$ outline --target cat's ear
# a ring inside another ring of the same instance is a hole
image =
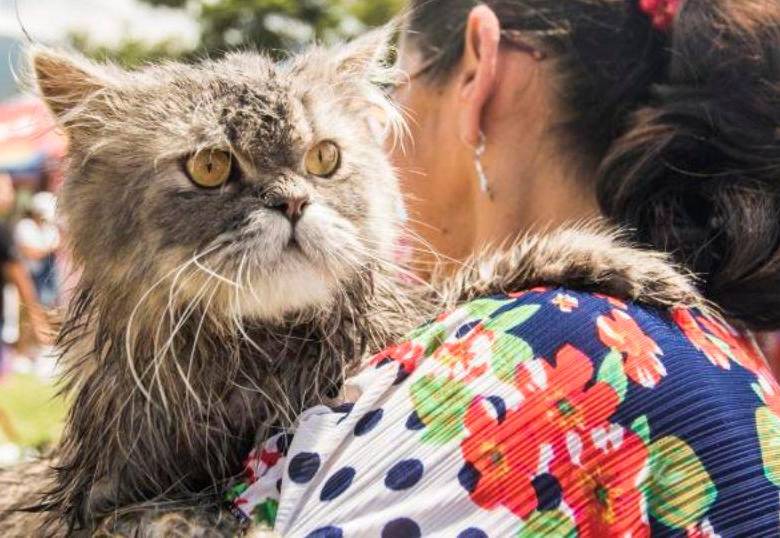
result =
[[[77,55],[58,51],[45,47],[35,46],[30,49],[29,54],[31,68],[35,83],[40,95],[55,115],[62,120],[91,97],[110,86],[110,79],[101,67]]]
[[[341,48],[335,56],[336,70],[341,77],[346,77],[352,89],[359,88],[354,100],[356,112],[364,117],[372,134],[378,142],[382,142],[390,135],[397,141],[405,128],[403,117],[400,112],[387,97],[386,93],[379,88],[383,86],[394,86],[402,74],[391,63],[395,38],[397,37],[401,19],[397,18],[389,23],[366,33]],[[355,84],[356,79],[361,83]]]
[[[335,57],[335,63],[337,71],[342,74],[349,74],[371,78],[374,73],[386,71],[388,62],[392,54],[392,44],[398,30],[398,23],[392,22],[368,32],[340,47]]]

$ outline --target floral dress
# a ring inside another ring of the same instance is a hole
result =
[[[249,455],[246,482],[233,489],[234,512],[244,518],[270,524],[283,536],[315,538],[364,537],[625,537],[630,536],[747,537],[780,536],[780,390],[752,339],[717,321],[690,310],[657,311],[603,296],[560,289],[541,288],[474,301],[416,330],[407,340],[377,355],[349,385],[360,394],[353,402],[333,408],[316,407],[302,415],[294,432],[273,437]]]

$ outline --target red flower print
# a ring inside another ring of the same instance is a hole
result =
[[[640,10],[651,18],[653,26],[660,31],[667,31],[672,25],[675,17],[681,5],[682,0],[640,0],[639,3]]]
[[[626,372],[629,378],[645,387],[652,388],[666,375],[666,370],[659,357],[664,354],[653,339],[646,335],[633,319],[625,312],[613,309],[609,316],[600,316],[597,321],[598,334],[601,341],[607,346],[616,350],[624,355]]]
[[[573,509],[577,522],[578,534],[582,536],[605,537],[643,536],[649,534],[649,528],[643,508],[644,498],[641,487],[648,470],[648,452],[641,438],[629,430],[612,423],[569,442],[569,456],[557,457],[551,465],[551,472],[559,480],[565,501]]]
[[[453,313],[448,311],[444,311],[437,316],[435,320],[437,322],[446,322],[448,317]]]
[[[577,298],[573,296],[566,294],[562,293],[558,293],[555,297],[551,302],[561,310],[559,311],[566,313],[570,313],[579,306],[579,302]]]
[[[739,334],[732,328],[714,319],[698,315],[687,309],[673,309],[672,318],[691,343],[709,359],[711,363],[725,369],[731,369],[730,358],[751,372],[756,373],[766,371],[766,362],[757,346],[749,337]]]
[[[531,514],[537,507],[536,495],[532,482],[538,459],[540,445],[536,442],[533,421],[523,415],[522,410],[489,412],[490,401],[479,396],[470,404],[465,417],[465,426],[471,434],[461,442],[462,455],[466,463],[459,476],[460,483],[469,490],[471,500],[482,508],[491,509],[502,505],[518,516],[524,518]]]
[[[711,340],[708,336],[701,328],[690,310],[686,309],[674,309],[672,313],[672,318],[691,343],[709,359],[711,363],[725,369],[730,369],[730,364],[728,355]]]
[[[260,461],[269,467],[274,466],[278,461],[281,455],[279,452],[271,452],[263,449],[260,455]]]
[[[264,447],[258,447],[251,451],[244,461],[244,473],[248,484],[250,485],[257,481],[258,477],[264,473],[267,469],[276,465],[281,456],[280,452],[274,450],[270,450]]]
[[[748,336],[739,333],[734,329],[726,324],[709,317],[701,316],[697,319],[705,330],[727,345],[733,360],[746,369],[754,373],[762,372],[768,370],[766,361],[756,343]]]
[[[411,374],[416,368],[418,364],[423,357],[425,352],[424,348],[419,344],[413,341],[409,341],[390,347],[376,355],[371,359],[370,364],[376,366],[384,363],[388,361],[393,361],[399,363],[399,365],[407,374]]]
[[[607,301],[614,307],[619,308],[625,310],[628,308],[626,303],[614,297],[602,294],[594,293],[593,296]]]
[[[556,366],[552,368],[546,360],[538,359],[522,365],[517,369],[516,386],[526,398],[521,405],[530,415],[548,423],[556,439],[556,444],[560,443],[565,432],[574,430],[583,432],[607,422],[619,406],[619,396],[608,383],[598,382],[586,389],[593,376],[593,366],[591,360],[574,346],[566,345],[556,353]]]
[[[550,290],[551,288],[544,286],[538,286],[530,289],[509,293],[507,297],[518,299],[524,296],[529,293],[544,293]]]
[[[481,323],[476,326],[464,337],[454,341],[446,342],[434,353],[433,358],[446,366],[454,376],[463,381],[471,381],[483,375],[489,368],[490,349],[494,336],[493,331],[487,330]]]

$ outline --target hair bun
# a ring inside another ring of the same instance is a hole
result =
[[[780,329],[780,3],[773,0],[686,0],[673,28],[668,81],[655,87],[653,103],[636,112],[627,132],[615,142],[601,165],[598,187],[599,200],[606,215],[637,230],[638,241],[670,252],[702,278],[702,291],[732,317],[755,329]]]

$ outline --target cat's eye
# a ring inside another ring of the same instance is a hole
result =
[[[335,173],[340,164],[341,156],[339,147],[332,141],[326,140],[315,144],[307,153],[305,157],[305,168],[308,173],[321,177],[329,177]]]
[[[231,155],[225,151],[217,150],[205,150],[197,153],[191,156],[186,163],[186,169],[192,181],[197,185],[206,188],[214,188],[219,187],[227,181],[231,174],[232,160]]]

